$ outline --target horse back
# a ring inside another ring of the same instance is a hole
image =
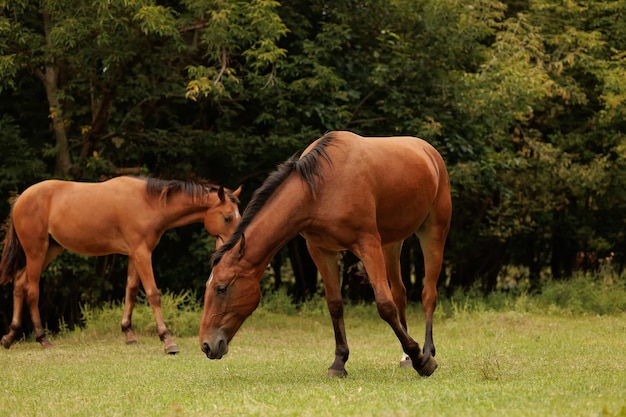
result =
[[[94,216],[106,216],[123,208],[131,214],[140,202],[138,197],[145,193],[145,181],[137,178],[127,177],[118,177],[107,181],[97,183],[56,180],[46,180],[35,184],[26,189],[17,200],[14,207],[14,217],[26,212],[39,218],[46,218],[50,220],[65,218],[67,220],[74,219],[79,220],[85,218],[86,221]]]
[[[322,209],[328,222],[330,213],[336,213],[336,222],[347,222],[357,229],[377,229],[385,243],[406,239],[430,218],[445,227],[449,224],[451,208],[450,200],[449,177],[442,157],[427,141],[413,137],[362,137],[350,132],[332,132],[334,139],[326,146],[330,161],[324,175],[324,191],[320,192],[318,204],[328,207],[341,207],[341,210]]]
[[[149,207],[145,193],[145,180],[129,177],[119,177],[100,183],[77,182],[56,180],[47,180],[33,185],[25,190],[15,202],[12,212],[12,219],[18,236],[24,247],[36,247],[41,245],[51,237],[62,246],[79,253],[90,254],[122,253],[127,250],[125,243],[108,244],[103,242],[122,242],[124,221],[131,225],[141,223],[143,214],[146,218],[146,207]]]
[[[327,188],[334,188],[333,193],[342,190],[347,193],[359,194],[366,198],[374,198],[381,205],[386,200],[402,198],[409,201],[416,198],[433,202],[442,193],[449,192],[449,177],[444,161],[436,149],[423,139],[405,136],[401,137],[362,137],[350,132],[332,132],[337,138],[326,147],[331,162],[324,179]]]

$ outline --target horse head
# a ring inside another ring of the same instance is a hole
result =
[[[228,351],[228,345],[244,321],[258,306],[260,299],[260,288],[258,279],[252,271],[256,268],[250,268],[245,265],[241,265],[236,255],[231,256],[239,251],[235,250],[230,252],[219,263],[215,264],[206,285],[204,300],[204,307],[200,327],[200,347],[209,359],[221,359]]]
[[[240,193],[242,188],[241,186],[234,191],[231,191],[220,186],[217,192],[217,199],[216,203],[210,206],[206,212],[203,221],[205,228],[216,240],[216,248],[219,249],[223,244],[233,233],[241,218],[238,207]]]

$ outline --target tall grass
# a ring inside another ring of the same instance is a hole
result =
[[[191,290],[176,294],[166,291],[161,297],[161,304],[163,317],[170,331],[176,335],[190,335],[198,332],[202,306],[198,303],[197,298]],[[100,307],[94,308],[88,305],[83,306],[81,310],[84,326],[84,333],[97,333],[105,335],[117,335],[121,332],[120,327],[123,309],[123,304],[119,302],[112,302]],[[135,332],[156,334],[156,324],[152,310],[144,296],[139,296],[132,317],[133,328]]]
[[[598,275],[578,273],[568,280],[546,280],[539,291],[531,293],[524,289],[503,290],[495,291],[487,295],[482,295],[478,289],[474,288],[467,292],[456,292],[451,297],[439,299],[439,317],[453,317],[461,312],[494,311],[513,311],[535,313],[544,313],[585,315],[586,314],[599,315],[614,314],[626,311],[626,278],[615,276],[611,274]]]
[[[457,292],[448,298],[440,296],[435,318],[441,319],[458,317],[463,314],[486,312],[518,312],[561,315],[604,315],[617,314],[626,311],[626,278],[591,276],[587,274],[578,274],[568,280],[558,281],[546,281],[539,292],[532,294],[525,291],[496,291],[484,296],[476,288],[466,292]],[[179,294],[165,292],[162,296],[162,309],[165,321],[174,336],[195,336],[198,330],[202,306],[197,295],[190,291],[186,291]],[[327,313],[325,300],[320,295],[300,304],[294,304],[286,291],[263,294],[259,308],[254,314],[261,317],[274,314],[291,316],[326,317]],[[121,302],[114,302],[95,309],[87,305],[82,308],[84,332],[105,335],[119,335],[123,306]],[[156,325],[152,311],[144,297],[139,297],[133,316],[133,326],[136,332],[147,334],[156,334]],[[377,311],[374,305],[360,303],[349,306],[351,313],[364,317],[377,318]],[[421,304],[410,304],[408,310],[421,311]]]

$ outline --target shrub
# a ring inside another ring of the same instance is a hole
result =
[[[441,296],[435,314],[437,319],[450,318],[487,311],[506,311],[548,313],[589,314],[602,315],[615,314],[626,311],[626,279],[601,274],[593,276],[579,274],[569,280],[557,281],[545,281],[540,291],[534,294],[521,291],[514,292],[502,290],[483,295],[477,287],[465,292],[457,291],[448,298]],[[184,291],[178,294],[164,291],[161,298],[163,316],[168,327],[174,336],[184,337],[197,335],[203,305],[192,291]],[[287,316],[303,315],[311,317],[324,317],[328,315],[325,299],[318,295],[307,301],[295,305],[286,290],[263,293],[260,305],[255,314],[259,316]],[[119,335],[123,304],[119,302],[112,302],[96,308],[84,305],[81,309],[85,332]],[[144,296],[140,296],[133,311],[133,328],[137,334],[156,334],[156,324],[152,310]],[[346,314],[362,317],[374,317],[379,314],[374,303],[361,303],[347,303]],[[421,304],[411,303],[406,307],[411,312],[417,309],[421,312]],[[60,329],[67,330],[67,326],[61,321]]]
[[[162,312],[166,324],[173,335],[182,337],[196,335],[199,327],[202,307],[195,296],[191,291],[184,291],[178,294],[164,292],[161,296]],[[89,332],[119,335],[121,319],[123,314],[123,303],[113,302],[98,308],[93,308],[85,304],[81,309],[85,331]],[[132,316],[133,330],[138,334],[156,334],[156,323],[153,312],[145,296],[139,295]]]

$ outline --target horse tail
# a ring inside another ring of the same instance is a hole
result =
[[[5,285],[12,281],[17,273],[19,271],[24,268],[26,264],[25,259],[25,254],[14,227],[11,216],[8,220],[8,229],[4,241],[4,245],[0,262],[0,285]]]

